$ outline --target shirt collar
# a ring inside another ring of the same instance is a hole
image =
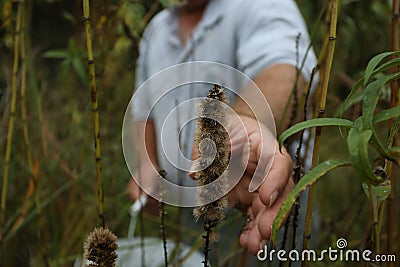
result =
[[[224,8],[222,4],[223,1],[219,0],[211,0],[208,4],[204,13],[204,15],[199,25],[199,27],[210,28],[214,26],[222,19],[223,15]]]
[[[203,17],[199,23],[196,29],[196,31],[199,29],[204,28],[206,29],[214,27],[215,25],[219,23],[223,16],[224,7],[223,6],[223,0],[210,0],[210,1],[207,5],[206,9],[205,9]],[[178,32],[178,19],[176,7],[173,7],[169,8],[169,17],[171,33],[177,36]]]

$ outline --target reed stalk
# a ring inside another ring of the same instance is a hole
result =
[[[102,177],[101,147],[100,146],[100,125],[97,92],[95,76],[95,65],[94,61],[91,35],[90,10],[90,5],[89,0],[83,0],[83,20],[85,31],[88,63],[89,81],[89,86],[91,98],[92,108],[92,115],[94,134],[94,138],[96,173],[97,185],[98,205],[98,209],[100,224],[101,227],[105,227],[104,204],[103,186]]]
[[[322,83],[320,91],[319,107],[318,112],[318,117],[321,118],[325,115],[326,99],[331,69],[333,61],[333,57],[335,48],[336,36],[337,19],[338,11],[338,0],[331,0],[331,12],[329,36],[329,41],[327,51],[327,55]],[[307,208],[306,215],[306,220],[305,231],[303,237],[303,250],[307,250],[309,247],[309,242],[311,238],[312,212],[313,212],[314,194],[315,187],[312,184],[309,189]],[[312,158],[312,168],[318,165],[321,130],[321,127],[317,127],[315,134],[313,151]],[[307,259],[302,262],[302,267],[304,267],[308,265]]]
[[[20,61],[21,67],[21,89],[20,91],[21,113],[23,136],[25,147],[28,164],[29,170],[32,175],[33,173],[33,163],[31,150],[29,138],[29,132],[27,120],[26,96],[27,71],[26,54],[27,49],[26,48],[26,20],[23,18],[26,16],[22,15],[23,19],[21,29],[20,41],[21,53]],[[24,9],[23,13],[24,15],[25,11]]]
[[[8,124],[8,128],[6,146],[4,168],[3,174],[2,189],[1,201],[0,206],[0,224],[4,224],[6,209],[7,195],[9,175],[10,160],[14,126],[16,109],[17,92],[18,82],[19,63],[20,57],[20,38],[22,19],[22,14],[23,10],[24,0],[22,0],[17,3],[17,16],[15,30],[14,34],[13,51],[14,52],[13,59],[12,79],[11,92],[11,98],[10,115]]]
[[[395,181],[393,173],[396,171],[391,161],[387,161],[385,168],[389,178],[391,182],[392,188],[391,192],[387,200],[387,211],[386,216],[388,237],[387,238],[387,249],[388,253],[394,253],[394,243],[393,239],[395,235],[394,222],[395,207],[393,201],[395,198],[396,181]],[[398,34],[399,18],[400,0],[393,0],[392,7],[391,35],[391,50],[395,51],[399,50],[399,38]],[[391,107],[394,107],[400,105],[399,96],[399,81],[394,79],[391,83],[391,96],[390,103]],[[395,119],[389,120],[389,125],[388,129],[392,129],[391,128]],[[393,73],[399,72],[399,67],[397,66],[393,68]],[[394,267],[394,262],[391,262],[387,265],[390,267]],[[396,144],[396,137],[394,139],[391,145]]]

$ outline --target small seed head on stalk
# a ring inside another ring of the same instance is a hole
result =
[[[83,246],[84,251],[83,258],[82,266],[87,267],[97,266],[104,267],[116,267],[115,263],[117,259],[117,255],[116,251],[118,247],[116,242],[117,238],[110,230],[106,228],[101,227],[96,229],[88,235],[85,242]]]

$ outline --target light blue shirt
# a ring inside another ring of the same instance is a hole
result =
[[[179,63],[194,61],[211,61],[225,64],[235,68],[252,78],[268,66],[275,64],[289,64],[300,68],[305,57],[304,66],[300,69],[306,80],[310,77],[312,69],[316,66],[316,56],[310,47],[310,40],[305,23],[294,0],[211,0],[206,8],[202,19],[189,40],[183,46],[178,35],[178,18],[174,9],[166,9],[155,16],[146,28],[140,44],[136,75],[136,88],[153,75],[166,68]],[[166,170],[169,177],[176,177],[182,175],[170,162],[165,156],[160,138],[161,128],[170,135],[169,141],[176,144],[181,143],[181,148],[185,156],[189,158],[193,142],[194,123],[189,123],[182,129],[180,140],[177,128],[182,127],[189,115],[194,109],[184,112],[170,125],[164,125],[166,116],[177,104],[192,97],[206,96],[210,88],[198,86],[194,92],[177,88],[163,98],[155,109],[150,103],[151,94],[138,101],[134,101],[133,113],[136,118],[141,118],[152,109],[150,117],[153,121],[156,129],[158,154],[160,167]],[[193,183],[190,179],[185,178],[184,184],[189,185]],[[179,151],[175,148],[171,153],[175,154]],[[234,95],[229,95],[232,102]]]
[[[140,44],[140,50],[136,76],[136,88],[152,75],[172,65],[184,62],[201,60],[218,62],[234,67],[252,78],[266,67],[272,64],[283,63],[300,66],[310,44],[307,28],[295,2],[291,0],[211,0],[206,9],[201,21],[193,33],[192,37],[183,47],[178,35],[178,19],[173,9],[165,9],[154,17],[147,27]],[[314,52],[309,50],[302,72],[307,80],[310,76],[312,69],[317,64]],[[300,34],[297,46],[296,40]]]

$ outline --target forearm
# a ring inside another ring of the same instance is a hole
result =
[[[139,132],[135,137],[138,142],[137,147],[140,159],[140,165],[147,164],[151,163],[154,167],[158,168],[157,148],[155,128],[153,121],[139,121],[136,128],[140,131],[144,130],[144,132]]]
[[[290,119],[291,110],[293,107],[292,103],[287,104],[296,81],[297,70],[294,66],[286,64],[276,64],[278,65],[273,65],[266,68],[252,79],[259,88],[266,99],[267,100],[273,114],[275,120],[276,126],[282,121],[280,131],[286,129],[289,123]],[[251,109],[253,109],[257,114],[257,110],[264,109],[266,108],[251,104],[253,103],[257,103],[259,95],[255,92],[254,88],[244,88],[241,94],[248,100],[248,104],[238,98],[233,104],[232,107],[239,115],[243,115],[251,117],[255,117]],[[306,83],[302,75],[300,75],[297,81],[296,94],[300,97],[304,91]],[[261,122],[266,120],[266,117],[261,117]],[[285,111],[286,105],[289,108]],[[294,97],[291,97],[291,101],[293,101]],[[262,112],[258,112],[258,114],[262,114]],[[251,110],[249,107],[250,104]]]

